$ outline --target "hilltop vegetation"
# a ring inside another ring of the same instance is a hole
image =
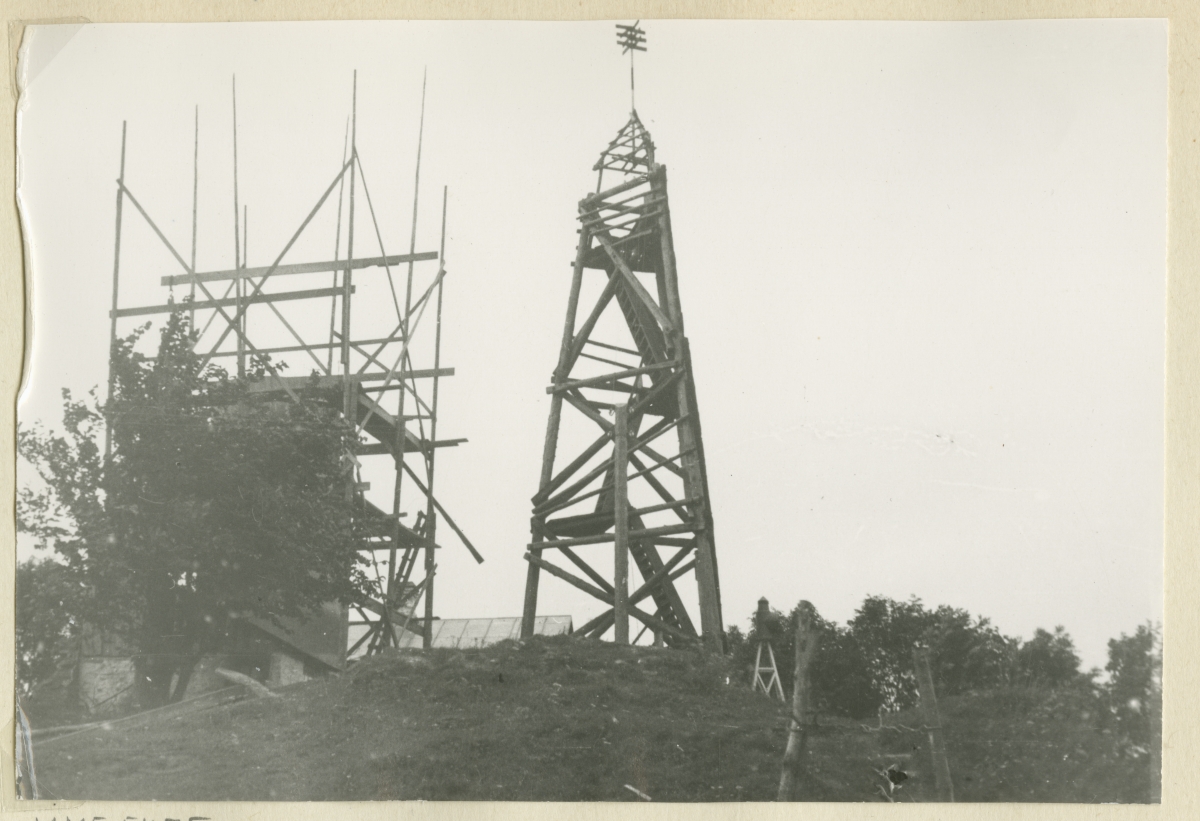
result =
[[[359,545],[356,512],[344,493],[347,468],[345,452],[354,430],[312,391],[301,391],[300,401],[275,404],[247,390],[271,365],[257,357],[244,380],[234,379],[193,352],[194,335],[183,302],[162,328],[155,358],[135,350],[148,325],[113,344],[111,396],[102,404],[95,393],[79,401],[64,390],[62,434],[35,424],[18,430],[18,453],[40,480],[22,487],[17,498],[18,527],[53,557],[18,567],[17,673],[19,690],[26,694],[77,652],[84,625],[128,648],[137,668],[135,699],[145,709],[181,699],[200,657],[223,649],[241,619],[252,617],[273,623],[302,616],[329,601],[356,602],[371,594]],[[110,423],[111,455],[104,451],[106,421]]]
[[[626,784],[658,801],[774,801],[790,713],[783,705],[749,689],[744,673],[733,660],[678,650],[623,647],[562,637],[510,642],[478,650],[389,653],[360,663],[343,675],[283,688],[280,698],[244,699],[231,704],[193,708],[189,704],[36,745],[39,780],[49,796],[63,798],[191,800],[505,800],[640,801]],[[1146,801],[1151,793],[1145,757],[1115,755],[1114,737],[1091,721],[1095,702],[1087,690],[1048,688],[1035,683],[946,697],[940,704],[958,801]],[[812,734],[798,798],[809,801],[881,801],[879,771],[895,763],[910,775],[895,795],[898,802],[933,800],[927,736],[918,730],[922,717],[903,711],[887,715],[883,723],[822,716]]]

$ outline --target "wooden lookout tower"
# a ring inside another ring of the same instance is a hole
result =
[[[722,617],[713,527],[694,375],[683,319],[667,189],[667,168],[658,162],[650,134],[635,110],[595,163],[596,189],[578,203],[579,236],[561,346],[548,390],[551,400],[539,485],[533,501],[522,636],[532,636],[542,571],[601,601],[602,612],[575,630],[575,635],[629,643],[631,617],[647,632],[672,647],[701,641],[716,651],[723,647]],[[619,26],[619,42],[629,52],[644,50],[641,29]],[[691,572],[695,578],[694,592],[676,583]],[[630,557],[640,581],[630,575]],[[598,548],[612,544],[612,553]]]

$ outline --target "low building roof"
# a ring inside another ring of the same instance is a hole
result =
[[[507,639],[516,639],[520,637],[522,617],[503,617],[499,618],[447,619],[435,620],[433,624],[432,647],[437,648],[474,648],[488,646]],[[573,628],[572,616],[540,616],[535,619],[534,635],[550,636],[568,634]],[[423,643],[421,634],[398,629],[399,648],[421,648]]]

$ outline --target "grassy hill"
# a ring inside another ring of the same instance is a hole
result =
[[[771,801],[776,793],[789,720],[784,705],[748,690],[743,671],[730,669],[728,660],[685,651],[618,646],[554,637],[475,650],[392,653],[362,662],[343,675],[282,688],[277,698],[207,699],[34,744],[39,781],[47,797],[140,800],[491,800],[638,801],[626,784],[659,801]],[[942,711],[958,801],[1121,801],[1149,794],[1146,770],[1102,756],[1104,739],[1080,713],[1082,702],[1036,690],[989,692],[944,700]],[[904,727],[920,727],[919,716],[889,716],[883,729],[824,717],[810,739],[800,797],[810,801],[881,801],[879,771],[895,763],[911,775],[898,792],[899,801],[930,800],[934,793],[926,735]]]

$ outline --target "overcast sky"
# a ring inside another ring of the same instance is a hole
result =
[[[760,595],[784,610],[806,597],[828,618],[844,622],[868,593],[964,607],[1016,636],[1065,625],[1088,665],[1104,666],[1106,640],[1161,615],[1166,192],[1166,22],[1142,19],[969,23],[645,22],[650,52],[638,56],[637,107],[668,170],[679,280],[702,416],[726,624],[745,625]],[[407,250],[422,71],[428,72],[418,249],[436,249],[442,185],[449,186],[444,362],[457,370],[443,385],[439,438],[469,437],[470,443],[438,455],[439,496],[488,560],[478,567],[447,533],[439,560],[439,616],[517,616],[521,612],[529,518],[575,245],[575,203],[596,184],[590,166],[629,116],[628,66],[607,23],[333,23],[52,27],[35,34],[18,126],[20,199],[32,254],[32,364],[19,404],[20,421],[57,421],[60,389],[104,385],[121,122],[128,121],[127,183],[179,250],[190,250],[193,117],[200,106],[198,267],[205,271],[233,264],[231,76],[237,75],[240,202],[249,206],[249,264],[269,265],[340,168],[354,69],[358,71],[358,149],[387,252]],[[127,216],[122,265],[122,306],[163,301],[158,276],[179,272],[146,229]],[[542,585],[540,612],[588,619],[596,608],[553,579]],[[285,261],[331,258],[333,216],[326,231],[298,245]],[[361,215],[355,247],[376,251],[374,231]]]

